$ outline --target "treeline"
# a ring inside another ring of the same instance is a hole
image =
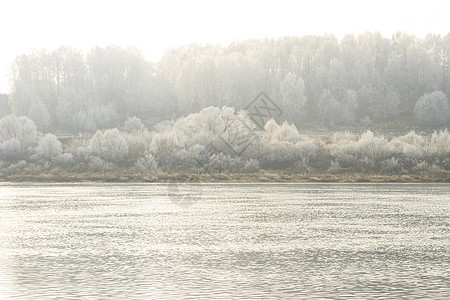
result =
[[[325,126],[330,127],[367,125],[402,120],[409,123],[440,128],[450,125],[450,110],[447,96],[450,92],[450,36],[429,35],[422,39],[399,32],[388,39],[377,33],[367,33],[359,36],[347,35],[340,42],[333,35],[293,37],[235,42],[227,47],[193,45],[168,50],[157,63],[149,63],[136,48],[123,49],[116,47],[96,48],[85,55],[76,49],[63,47],[53,52],[39,51],[19,56],[15,62],[12,74],[12,87],[9,98],[13,113],[30,117],[41,131],[56,131],[80,132],[117,127],[129,117],[136,116],[148,123],[153,120],[177,118],[210,106],[230,106],[242,110],[263,90],[282,110],[284,119],[301,126]]]
[[[164,79],[157,75],[151,64],[146,61],[138,50],[133,48],[123,49],[117,47],[95,48],[86,57],[77,49],[62,47],[57,50],[49,53],[44,50],[21,56],[17,58],[13,67],[13,86],[9,96],[11,108],[15,114],[27,116],[33,120],[40,130],[49,131],[56,130],[74,132],[81,132],[94,131],[100,128],[112,128],[123,122],[129,115],[157,116],[168,115],[169,109],[164,107],[170,102],[168,94],[169,90],[165,85]]]
[[[450,134],[446,129],[429,135],[422,135],[412,132],[402,136],[389,138],[367,131],[360,135],[347,132],[338,132],[331,136],[318,138],[301,135],[295,125],[285,122],[280,125],[272,119],[265,124],[264,130],[259,130],[244,111],[235,112],[232,107],[209,107],[200,111],[178,119],[173,122],[164,122],[157,125],[155,130],[149,131],[139,119],[135,117],[126,119],[122,130],[115,129],[99,130],[91,137],[79,137],[62,144],[54,134],[43,134],[38,131],[33,121],[24,116],[18,117],[11,115],[0,119],[0,169],[3,177],[18,174],[50,172],[54,170],[64,170],[69,173],[104,172],[110,173],[116,170],[127,170],[134,174],[149,175],[163,173],[215,174],[220,173],[257,173],[263,170],[281,170],[294,174],[359,172],[373,174],[425,174],[444,172],[448,176],[450,169]]]

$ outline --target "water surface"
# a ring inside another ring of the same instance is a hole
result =
[[[303,299],[450,299],[450,184],[212,184],[190,185],[154,184],[2,184],[0,189],[0,298],[35,299],[87,299],[106,298],[129,299],[196,299],[200,298]]]

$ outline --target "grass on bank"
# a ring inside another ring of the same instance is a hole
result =
[[[450,183],[450,171],[440,170],[432,173],[424,174],[383,174],[369,173],[349,172],[334,174],[315,172],[308,174],[296,174],[278,170],[263,170],[257,173],[211,173],[201,174],[179,173],[167,173],[163,172],[155,174],[145,174],[134,172],[132,170],[120,168],[113,168],[107,171],[97,172],[74,172],[64,169],[37,169],[11,174],[0,174],[0,181],[5,182],[154,182],[158,183],[175,182],[244,182],[327,182],[347,182],[351,183],[362,182],[387,182],[410,183],[429,182]]]

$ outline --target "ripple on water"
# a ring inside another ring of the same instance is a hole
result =
[[[448,199],[450,185],[292,184],[206,184],[200,186],[199,198],[190,206],[181,206],[168,198],[168,185],[160,184],[45,184],[41,185],[0,184],[0,298],[39,299],[61,298],[184,299],[212,298],[217,299],[243,298],[262,299],[274,298],[291,299],[448,299],[450,271],[450,203]]]

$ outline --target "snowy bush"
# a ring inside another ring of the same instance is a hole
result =
[[[382,169],[383,169],[389,174],[395,174],[399,173],[403,170],[402,167],[402,166],[398,159],[394,157],[390,157],[392,158],[386,160],[382,162]]]
[[[295,125],[285,122],[280,126],[272,119],[267,122],[265,127],[265,131],[266,135],[265,136],[269,138],[271,142],[287,142],[294,143],[298,142],[302,140],[302,138]]]
[[[359,164],[364,169],[371,168],[378,162],[387,158],[391,155],[393,148],[383,136],[377,137],[369,130],[361,135],[359,139],[354,140],[352,134],[341,134],[337,135],[332,139],[337,139],[336,142],[329,145],[330,152],[337,160],[342,165],[348,167],[356,166],[354,164]]]
[[[35,150],[34,158],[38,159],[42,159],[50,161],[59,155],[61,155],[63,152],[62,146],[61,142],[57,139],[57,137],[52,134],[46,134],[46,135],[40,138],[38,144],[38,145]]]
[[[122,136],[126,141],[128,147],[127,160],[130,166],[134,165],[137,160],[145,155],[143,154],[148,151],[152,141],[152,133],[145,129],[141,129],[143,130],[134,131],[131,133],[121,133]]]
[[[9,161],[15,161],[22,157],[23,157],[22,149],[20,141],[16,138],[11,138],[7,140],[4,140],[6,141],[0,143],[0,160]]]
[[[427,143],[425,139],[421,135],[417,135],[413,130],[407,134],[399,137],[395,137],[390,141],[390,145],[392,145],[394,152],[402,154],[409,158],[416,158],[416,159],[420,158],[424,155],[424,151]]]
[[[72,166],[73,164],[73,157],[71,153],[62,153],[54,158],[53,160],[53,164],[60,167],[65,167]]]
[[[47,134],[40,138],[37,147],[35,148],[35,152],[32,158],[39,161],[43,163],[50,163],[57,166],[64,166],[71,162],[72,158],[72,153],[63,153],[62,145],[60,141],[52,134]]]
[[[332,174],[337,173],[341,171],[341,167],[338,161],[335,159],[336,160],[332,160],[329,168],[327,171]]]
[[[173,164],[173,160],[176,154],[180,152],[182,148],[179,142],[176,132],[172,131],[167,131],[169,132],[156,133],[153,137],[152,141],[150,145],[149,152],[153,154],[156,158],[159,163],[160,167],[167,167]]]
[[[318,148],[312,141],[308,139],[304,139],[304,140],[298,142],[294,145],[297,152],[297,156],[303,160],[301,161],[309,161],[315,159],[316,159],[317,155]]]
[[[373,158],[372,157],[364,156],[364,157],[360,159],[359,163],[360,171],[365,171],[365,172],[374,170],[375,166],[375,162]]]
[[[224,107],[222,109],[215,107],[207,107],[199,112],[191,114],[176,121],[171,129],[177,132],[178,139],[181,144],[190,147],[197,144],[207,145],[213,141],[223,137],[229,132],[235,132],[240,129],[235,128],[241,125],[235,113],[234,108]]]
[[[285,122],[279,125],[274,119],[267,121],[263,131],[255,131],[256,126],[244,111],[235,112],[231,107],[208,107],[197,113],[190,114],[175,121],[160,126],[161,131],[148,131],[137,117],[129,118],[124,124],[124,131],[113,129],[103,131],[99,130],[90,138],[81,135],[65,145],[65,154],[61,142],[52,134],[41,135],[32,121],[25,117],[8,116],[0,120],[0,160],[5,169],[16,162],[23,161],[37,170],[49,167],[67,167],[74,172],[99,171],[115,167],[129,168],[143,174],[159,172],[219,172],[250,173],[257,172],[261,169],[284,169],[292,173],[308,174],[314,170],[335,173],[352,171],[371,172],[381,171],[390,174],[413,172],[423,174],[441,169],[450,170],[450,135],[447,129],[428,135],[420,135],[413,131],[401,136],[395,137],[388,141],[383,135],[376,135],[370,130],[359,135],[349,132],[336,132],[330,137],[312,139],[301,134],[295,125]],[[23,163],[8,169],[19,171]]]
[[[23,159],[27,159],[30,154],[31,154],[33,146],[36,144],[38,133],[37,129],[33,121],[24,116],[18,117],[10,115],[0,119],[0,160],[9,160],[13,161]]]
[[[97,131],[95,135],[90,139],[87,149],[87,154],[92,158],[98,158],[108,163],[116,164],[121,162],[125,158],[128,153],[128,146],[126,141],[121,135],[117,129],[110,129],[112,130],[101,131]]]
[[[240,170],[240,172],[245,173],[255,173],[260,171],[260,164],[258,160],[252,158],[248,160],[247,159],[244,163],[244,165]]]
[[[88,165],[90,171],[96,171],[94,172],[103,171],[115,167],[115,164],[104,160],[99,157],[92,157],[89,162]]]
[[[427,162],[425,161],[419,161],[421,162],[417,163],[413,170],[418,173],[421,174],[425,174],[429,172],[430,168]]]
[[[237,157],[233,157],[223,153],[218,153],[212,155],[209,159],[209,161],[204,167],[205,170],[210,172],[217,173],[228,172],[232,173],[236,173],[240,171],[241,166],[243,166],[241,158]]]
[[[262,135],[261,145],[263,149],[261,160],[264,164],[271,166],[284,166],[291,164],[295,161],[302,161],[306,162],[316,157],[317,153],[317,146],[308,138],[301,136],[296,127],[292,124],[285,122],[280,126],[272,119],[265,124],[265,130]]]
[[[158,164],[154,156],[150,153],[145,153],[143,157],[140,157],[137,161],[135,165],[135,168],[140,172],[144,174],[155,173],[158,171]]]
[[[359,139],[358,144],[360,151],[362,155],[366,155],[371,158],[375,160],[386,158],[391,154],[392,150],[391,146],[386,139],[382,136],[377,137],[369,130],[362,134],[361,138]]]
[[[450,134],[447,129],[437,132],[435,130],[433,134],[432,134],[430,143],[428,148],[427,151],[430,155],[446,156],[447,160],[450,155]]]
[[[28,165],[26,161],[25,161],[22,160],[12,164],[3,170],[3,173],[7,175],[11,175],[16,174],[22,172],[26,169]]]
[[[310,174],[311,172],[311,167],[309,166],[307,161],[303,160],[296,160],[290,170],[295,173],[304,175],[306,174]]]

